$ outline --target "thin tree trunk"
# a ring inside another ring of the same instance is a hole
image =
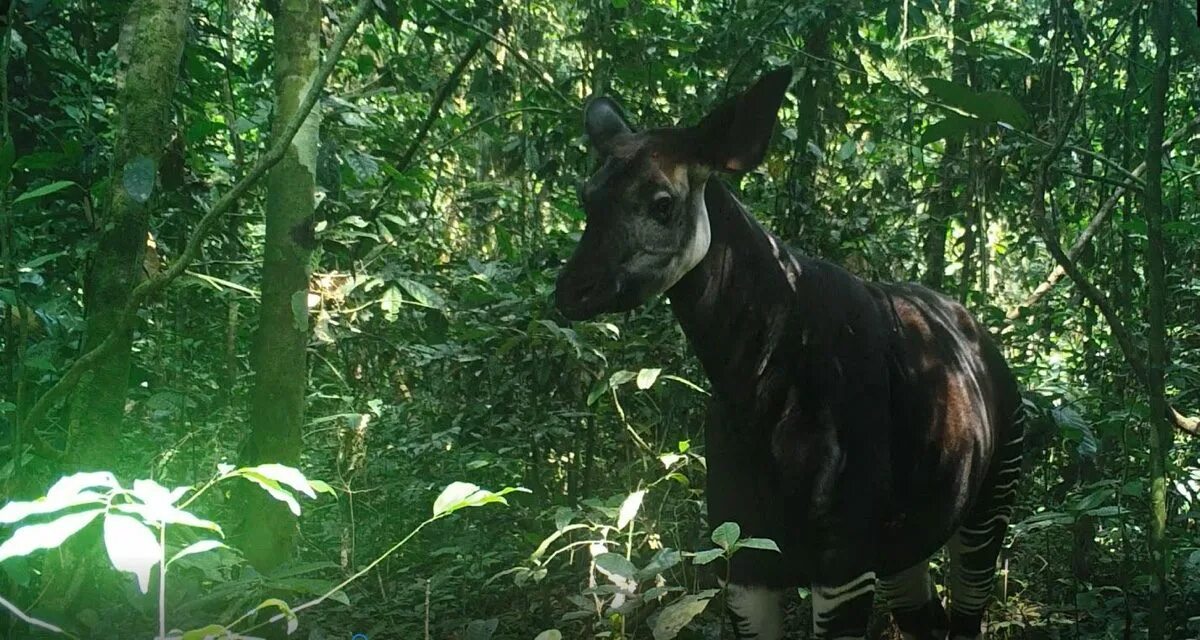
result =
[[[794,91],[797,98],[796,138],[792,165],[789,169],[787,197],[782,202],[777,201],[777,213],[781,236],[792,243],[799,241],[807,219],[816,205],[814,184],[825,137],[821,125],[821,105],[829,88],[831,71],[826,61],[830,56],[829,30],[833,27],[827,19],[813,22],[805,36],[804,51],[808,59],[808,72],[795,83]]]
[[[1146,186],[1143,197],[1147,229],[1146,264],[1149,333],[1147,367],[1151,430],[1150,438],[1151,488],[1150,555],[1152,580],[1149,637],[1154,640],[1168,637],[1166,613],[1167,591],[1167,574],[1170,563],[1170,550],[1166,536],[1167,515],[1166,502],[1168,457],[1173,437],[1172,426],[1166,422],[1167,408],[1164,384],[1164,370],[1168,357],[1166,343],[1165,314],[1165,267],[1164,260],[1162,176],[1164,127],[1169,74],[1171,38],[1170,27],[1170,0],[1158,0],[1151,8],[1151,19],[1156,51],[1155,73],[1150,95],[1146,152]]]
[[[165,148],[171,133],[170,118],[184,44],[189,6],[189,0],[137,0],[130,6],[126,28],[121,31],[130,57],[121,77],[117,102],[120,117],[112,163],[109,197],[99,239],[85,289],[86,326],[83,353],[93,349],[117,328],[131,292],[141,279],[151,211]],[[109,468],[122,458],[120,440],[131,357],[132,329],[118,336],[120,345],[88,374],[76,390],[70,410],[68,456],[78,469]]]
[[[296,467],[300,462],[307,370],[309,262],[315,245],[313,215],[315,207],[316,163],[319,135],[319,112],[314,108],[268,179],[265,249],[261,288],[261,307],[252,352],[254,380],[250,401],[250,433],[242,452],[242,463],[255,464],[274,462]],[[281,128],[296,114],[319,62],[321,6],[320,0],[283,0],[275,13],[274,57],[275,61],[275,108],[273,135],[281,135]],[[237,525],[237,542],[249,561],[262,571],[277,566],[291,557],[297,533],[297,521],[288,508],[260,491],[247,491],[242,495],[244,519]]]
[[[922,240],[922,249],[925,266],[922,282],[931,288],[943,289],[946,264],[946,239],[949,232],[949,224],[959,208],[959,201],[954,194],[955,185],[960,183],[956,164],[967,160],[963,154],[965,146],[961,136],[947,139],[938,171],[939,183],[929,207],[930,215],[926,223]],[[957,0],[952,7],[952,36],[950,40],[951,78],[954,83],[965,86],[970,83],[970,68],[965,49],[972,36],[967,24],[970,8],[969,0]],[[971,225],[973,221],[969,215],[963,218],[967,230],[963,240],[967,243],[962,256],[963,267],[962,271],[963,283],[970,282],[970,264],[974,252]]]

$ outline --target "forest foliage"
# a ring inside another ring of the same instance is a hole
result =
[[[571,324],[553,309],[553,279],[584,224],[576,188],[595,163],[582,135],[581,107],[590,95],[612,95],[645,126],[690,122],[767,70],[788,63],[798,70],[764,166],[727,180],[757,217],[799,251],[837,262],[867,279],[926,282],[962,301],[998,338],[1023,387],[1030,419],[1024,482],[987,620],[991,637],[1200,638],[1200,243],[1200,27],[1187,0],[850,0],[480,0],[11,0],[0,7],[0,498],[0,626],[9,637],[188,637],[296,632],[306,637],[512,639],[721,637],[717,558],[775,543],[705,519],[703,414],[707,385],[664,301],[618,316]],[[807,606],[789,612],[798,629],[808,627]],[[892,633],[882,615],[875,635]]]

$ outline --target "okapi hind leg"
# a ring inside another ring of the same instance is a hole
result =
[[[896,574],[877,580],[877,589],[900,630],[903,640],[945,640],[949,627],[949,619],[935,591],[927,559]]]
[[[737,640],[782,640],[784,636],[784,598],[785,590],[758,586],[745,586],[730,582],[726,587],[726,611]]]
[[[951,557],[949,582],[950,596],[950,640],[972,640],[981,636],[983,616],[994,587],[997,560],[1004,541],[1016,496],[1021,471],[1023,426],[1020,421],[1023,416],[1019,413],[1011,435],[995,456],[995,465],[989,473],[985,492],[966,520],[949,541],[948,548]]]
[[[839,585],[812,585],[814,637],[822,640],[847,639],[851,638],[860,639],[865,637],[873,606],[875,583],[875,572],[869,571]]]

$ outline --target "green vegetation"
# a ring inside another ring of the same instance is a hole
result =
[[[1183,638],[1200,636],[1200,203],[1200,33],[1189,1],[877,0],[526,0],[327,0],[13,0],[0,6],[0,609],[4,637],[283,637],[457,638],[461,639],[716,638],[721,634],[719,557],[774,544],[704,518],[704,380],[663,300],[626,315],[569,324],[551,304],[554,277],[583,224],[574,186],[593,168],[582,134],[581,105],[590,94],[613,94],[640,124],[692,121],[769,68],[790,63],[798,70],[764,166],[731,182],[758,217],[797,248],[878,280],[922,280],[960,299],[993,330],[1026,388],[1031,419],[1022,492],[988,620],[990,637]],[[807,606],[793,608],[791,625],[809,629]],[[509,508],[459,511],[500,501]],[[894,633],[881,615],[874,633]]]

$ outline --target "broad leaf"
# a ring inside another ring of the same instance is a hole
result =
[[[140,590],[145,594],[148,590],[151,571],[161,558],[161,548],[155,533],[139,520],[128,516],[110,513],[104,519],[104,540],[107,553],[114,568],[120,571],[132,572],[136,576]]]
[[[10,538],[0,545],[0,562],[12,557],[28,555],[37,550],[55,548],[62,544],[65,540],[86,526],[102,513],[104,509],[94,509],[87,511],[66,515],[47,523],[28,525],[17,529]]]
[[[711,538],[713,542],[723,549],[728,549],[734,545],[739,539],[741,534],[739,525],[734,522],[725,522],[718,526],[712,533]]]
[[[744,548],[771,551],[779,553],[781,552],[774,540],[763,538],[746,538],[739,541],[736,545],[737,548]]]
[[[106,496],[92,491],[88,490],[75,494],[59,494],[55,499],[45,498],[28,502],[21,501],[7,503],[0,510],[0,524],[13,524],[33,515],[42,515],[68,508],[88,504],[102,504]]]
[[[654,384],[661,372],[661,368],[643,368],[638,372],[636,382],[637,387],[642,390],[648,389]]]
[[[694,553],[692,556],[692,564],[701,565],[707,564],[723,556],[725,552],[723,549],[717,548]]]
[[[637,571],[636,567],[627,559],[622,554],[609,552],[596,556],[594,560],[597,568],[603,573],[609,576],[618,576],[627,579],[633,579]]]
[[[631,523],[639,510],[646,492],[643,489],[632,493],[627,496],[620,507],[617,528],[622,530]]]
[[[188,546],[174,554],[168,561],[168,565],[182,558],[220,548],[228,548],[225,544],[215,540],[202,540]]]
[[[13,205],[43,197],[76,185],[76,183],[71,181],[57,181],[24,193],[20,195],[12,201]]]
[[[715,590],[709,590],[699,593],[685,596],[663,609],[654,624],[653,633],[654,640],[672,640],[677,637],[680,631],[685,627],[698,615],[704,611],[716,592]]]

